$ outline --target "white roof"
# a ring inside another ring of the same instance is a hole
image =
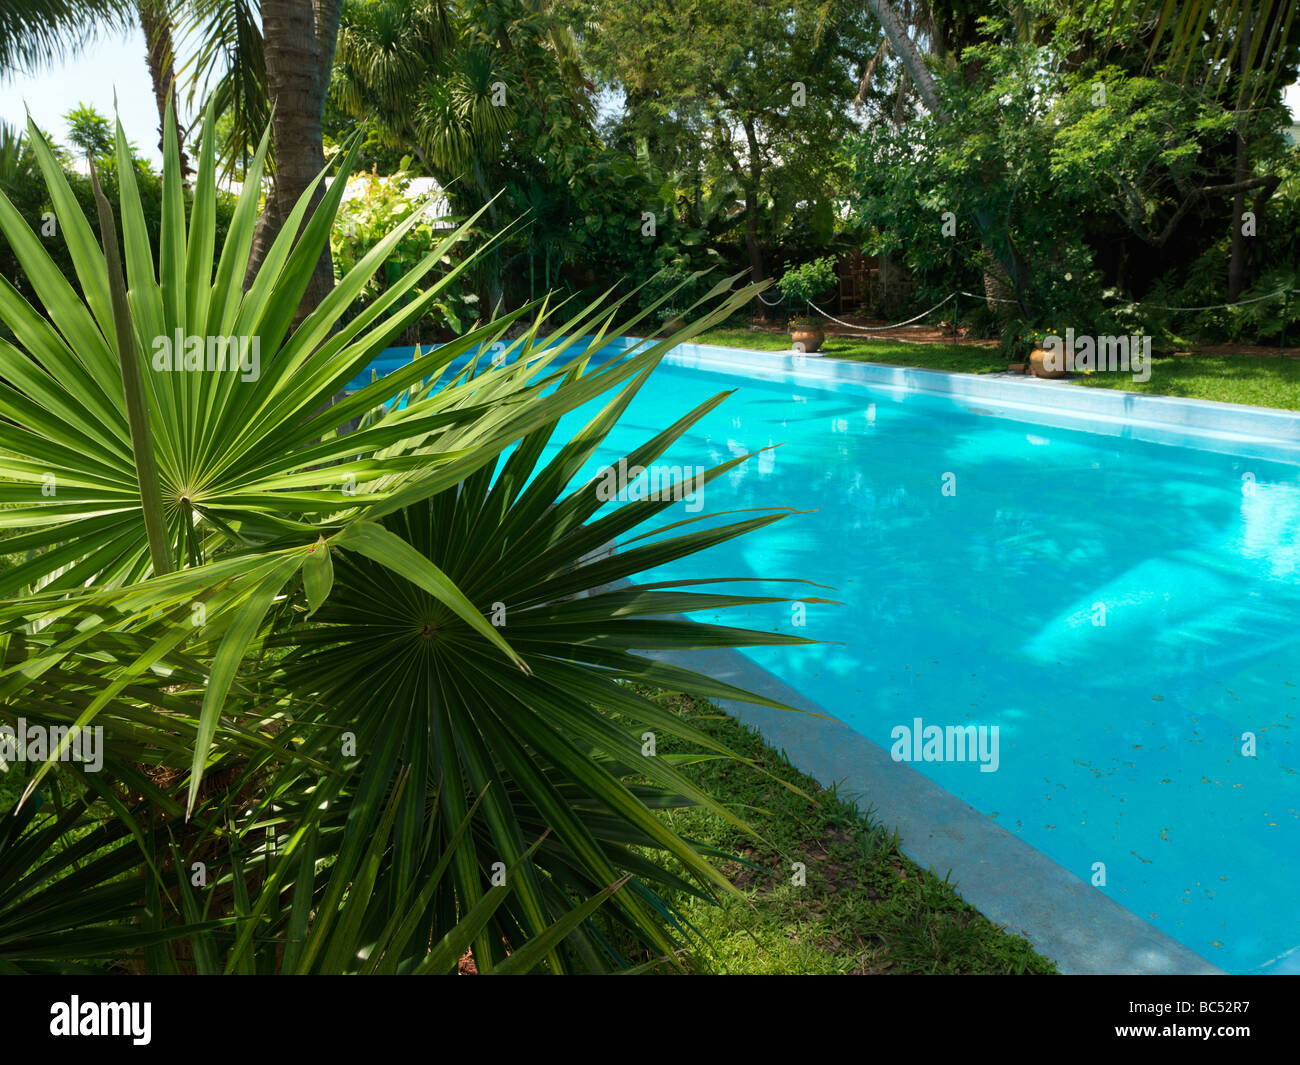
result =
[[[407,199],[416,202],[424,202],[423,216],[430,221],[446,217],[451,214],[451,205],[442,188],[435,179],[427,177],[414,177],[405,179],[406,183],[404,193]],[[373,177],[369,172],[350,176],[342,198],[344,203],[364,195],[364,186]],[[393,181],[393,177],[380,175],[376,178],[381,184],[386,185]],[[333,178],[326,178],[327,187],[332,184]]]

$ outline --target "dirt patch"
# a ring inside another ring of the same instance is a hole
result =
[[[1275,346],[1230,344],[1220,344],[1216,345],[1196,345],[1192,352],[1176,352],[1177,355],[1197,354],[1202,355],[1281,357],[1300,359],[1300,348],[1291,347],[1282,350]]]

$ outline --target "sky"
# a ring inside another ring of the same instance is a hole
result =
[[[62,143],[66,143],[67,125],[62,116],[82,102],[88,103],[111,118],[113,96],[116,91],[117,109],[128,138],[138,146],[141,155],[157,168],[162,167],[158,144],[158,119],[145,57],[146,51],[142,32],[138,26],[129,31],[100,36],[74,58],[29,74],[12,71],[0,72],[0,119],[24,128],[28,110],[40,127]],[[1285,97],[1295,119],[1300,122],[1300,85],[1291,85]],[[181,101],[182,121],[188,123],[190,117]]]
[[[138,146],[141,156],[160,169],[162,156],[158,149],[158,117],[145,57],[146,49],[142,30],[137,26],[130,32],[101,36],[72,59],[57,65],[43,67],[32,75],[6,70],[0,77],[0,119],[24,129],[28,111],[39,127],[60,143],[66,144],[67,125],[62,116],[84,101],[112,119],[114,91],[127,138]]]

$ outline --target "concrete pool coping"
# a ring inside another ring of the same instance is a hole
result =
[[[843,723],[754,662],[735,650],[644,652],[809,713],[797,713],[728,700],[717,701],[727,713],[755,729],[795,766],[825,786],[837,785],[887,830],[898,829],[902,851],[920,866],[948,876],[964,900],[994,922],[1024,936],[1065,974],[1222,975],[1223,971],[905,763],[894,762],[883,748]]]
[[[685,342],[665,354],[664,363],[689,370],[735,372],[779,382],[793,377],[797,383],[815,386],[837,383],[883,392],[899,402],[918,392],[978,405],[965,408],[974,413],[1118,437],[1300,465],[1300,411],[1074,385],[1017,374],[977,374],[933,370],[780,351],[768,351]],[[620,336],[599,349],[612,359],[657,341],[637,336]],[[379,353],[373,365],[383,365],[385,374],[410,361],[414,347],[390,347]],[[368,369],[343,388],[351,393],[369,383]]]
[[[674,348],[665,358],[667,364],[686,369],[768,374],[812,385],[839,383],[887,390],[900,399],[911,393],[923,393],[983,404],[973,413],[999,415],[1013,419],[1019,414],[1035,424],[1078,429],[1111,436],[1300,464],[1300,411],[1081,386],[1016,374],[978,374],[920,369],[888,364],[842,360],[831,357],[687,343]]]

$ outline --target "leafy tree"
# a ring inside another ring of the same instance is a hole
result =
[[[112,127],[108,120],[91,106],[83,103],[65,114],[64,118],[69,124],[69,140],[86,155],[94,159],[100,159],[112,153],[113,149]]]
[[[550,8],[517,0],[464,0],[434,4],[419,0],[350,0],[343,9],[333,99],[391,150],[408,152],[442,184],[458,211],[466,214],[485,205],[490,228],[521,216],[524,224],[483,258],[474,277],[485,308],[534,296],[557,285],[575,289],[607,285],[622,277],[635,284],[678,253],[678,241],[659,189],[631,156],[605,148],[594,131],[592,87],[581,74],[569,29]],[[640,230],[647,210],[663,220],[666,232],[647,239]]]
[[[1284,235],[1265,210],[1281,179],[1278,128],[1285,113],[1276,90],[1245,115],[1238,108],[1243,81],[1182,81],[1163,66],[1147,72],[1148,46],[1109,24],[1076,11],[1045,25],[1041,6],[1025,6],[1029,20],[978,18],[974,41],[936,30],[931,37],[958,49],[959,64],[936,64],[930,83],[939,111],[872,122],[868,132],[847,147],[861,196],[854,208],[874,250],[902,254],[923,280],[921,299],[937,299],[989,269],[993,257],[1004,269],[1021,316],[1036,320],[1051,310],[1100,315],[1102,296],[1139,296],[1182,275],[1212,249],[1227,262],[1264,268]],[[1257,240],[1240,250],[1244,196],[1250,195]],[[1230,276],[1216,291],[1216,299],[1235,296]],[[1245,164],[1240,153],[1243,134],[1253,147]],[[1294,55],[1294,46],[1281,40],[1274,47]],[[950,210],[956,231],[941,221]]]
[[[276,104],[272,122],[276,178],[255,234],[248,282],[303,192],[314,184],[325,163],[321,122],[332,66],[342,0],[260,0],[261,33],[256,31],[251,0],[187,0],[180,26],[182,35],[199,26],[198,69],[210,71],[224,62],[230,67],[213,102],[234,111],[238,136],[252,138],[253,123],[262,113],[250,99],[250,92]],[[0,54],[47,59],[75,48],[98,28],[123,24],[126,19],[143,18],[151,25],[146,31],[152,47],[149,56],[156,97],[161,91],[163,130],[182,143],[167,85],[166,52],[156,53],[170,35],[169,20],[160,18],[159,0],[139,0],[150,7],[135,7],[135,0],[0,0]],[[306,314],[324,298],[334,281],[326,246],[303,299],[302,314]]]
[[[833,223],[830,208],[843,178],[837,149],[855,125],[850,112],[871,30],[870,18],[858,4],[809,0],[577,0],[565,6],[582,28],[583,53],[605,83],[625,92],[629,115],[622,134],[640,139],[670,167],[698,167],[705,183],[733,180],[744,202],[744,247],[752,279],[766,278],[765,247],[799,210],[818,204],[824,221]]]

